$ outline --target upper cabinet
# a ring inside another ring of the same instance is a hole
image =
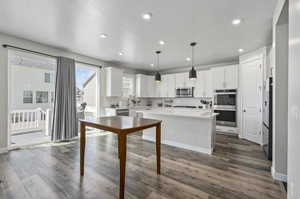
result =
[[[156,97],[157,93],[156,88],[156,84],[154,76],[145,75],[141,74],[137,74],[136,77],[136,97]]]
[[[106,69],[105,67],[106,75],[106,96],[112,97],[110,96],[118,97],[122,96],[122,90],[123,86],[122,83],[123,71],[120,69],[112,67],[107,67]]]
[[[202,71],[197,71],[197,78],[195,81],[195,94],[194,92],[195,97],[211,97],[213,96],[212,79],[212,74],[211,70],[200,70]]]
[[[168,92],[167,97],[175,97],[176,93],[176,81],[175,76],[174,74],[170,74],[165,76],[167,77],[166,80],[167,78]]]
[[[176,84],[176,88],[180,88],[195,87],[196,82],[194,80],[190,80],[189,77],[189,73],[187,72],[183,72],[185,73],[177,73],[175,74]]]
[[[162,75],[162,80],[159,84],[158,82],[158,87],[160,90],[160,95],[156,97],[175,97],[175,91],[176,87],[175,74],[168,74],[166,75]]]
[[[176,82],[176,88],[184,88],[185,86],[185,73],[177,73],[175,74]]]
[[[214,90],[223,89],[237,89],[238,85],[238,70],[237,65],[229,65],[231,66],[217,67],[212,69],[213,88]]]

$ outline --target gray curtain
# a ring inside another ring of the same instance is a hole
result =
[[[57,61],[56,83],[55,90],[55,97],[54,106],[53,121],[51,139],[56,142],[61,141],[67,141],[73,138],[78,136],[78,125],[76,113],[76,93],[75,70],[75,60],[63,57],[59,57]]]

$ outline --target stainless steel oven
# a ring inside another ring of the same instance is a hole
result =
[[[220,113],[216,116],[216,124],[222,126],[236,127],[237,126],[236,117],[236,109],[234,108],[222,107],[224,108],[220,107],[216,109],[214,109],[215,114],[216,113]]]
[[[237,94],[236,89],[231,89],[227,90],[215,90],[214,101],[214,111],[215,113],[219,113],[219,116],[218,114],[216,120],[217,125],[233,127],[237,127],[236,117],[237,113],[236,108],[236,96]]]
[[[176,91],[176,97],[181,98],[190,98],[194,97],[194,87],[191,87],[187,88],[177,88]]]
[[[220,106],[222,107],[226,106],[231,107],[236,107],[236,94],[237,94],[235,89],[231,89],[227,90],[215,90],[214,101],[214,106]]]

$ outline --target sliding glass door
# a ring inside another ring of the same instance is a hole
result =
[[[8,77],[9,81],[9,143],[11,147],[16,147],[50,141],[50,135],[54,100],[55,88],[56,59],[23,52],[9,50],[9,73]]]
[[[78,114],[79,118],[85,118],[87,119],[97,117],[100,115],[99,112],[99,101],[100,85],[99,76],[100,70],[99,68],[83,64],[78,64],[77,62],[76,67],[76,97],[78,110]]]

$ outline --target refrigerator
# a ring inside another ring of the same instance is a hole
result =
[[[273,115],[273,79],[271,76],[267,81],[267,83],[265,87],[264,94],[263,114],[263,149],[268,160],[272,161],[272,149],[273,129],[272,127],[273,123],[272,119]]]

